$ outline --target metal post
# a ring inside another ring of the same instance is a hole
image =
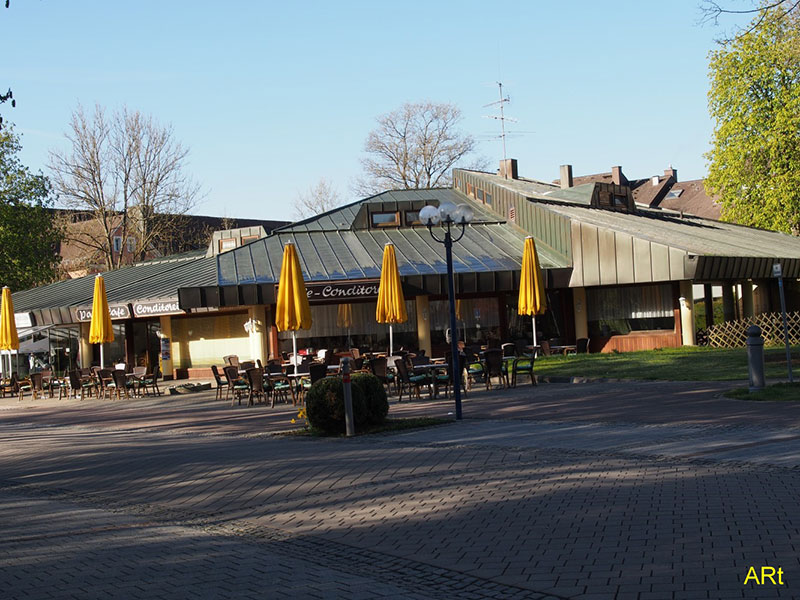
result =
[[[458,348],[458,332],[456,326],[454,277],[453,272],[452,249],[451,225],[448,221],[446,229],[445,242],[450,316],[451,346],[451,359],[452,363],[450,367],[453,371],[454,399],[455,397],[455,415],[457,420],[462,420],[461,391],[461,383],[460,362]]]
[[[341,369],[344,394],[346,433],[347,437],[351,437],[355,435],[354,422],[350,369],[350,359],[345,356],[342,360]]]
[[[789,382],[793,383],[792,360],[789,342],[788,327],[787,321],[785,300],[782,276],[778,276],[779,291],[781,306],[785,343],[787,365]]]

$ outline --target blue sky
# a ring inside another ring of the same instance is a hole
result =
[[[712,125],[707,112],[707,57],[722,29],[699,23],[698,0],[646,1],[501,2],[269,2],[182,0],[115,2],[96,0],[12,0],[10,9],[0,8],[0,89],[12,86],[18,107],[1,110],[23,136],[23,161],[34,170],[46,170],[49,149],[66,147],[64,133],[78,102],[90,110],[96,103],[112,110],[125,104],[173,126],[176,138],[190,150],[190,172],[207,193],[195,214],[288,220],[296,196],[323,177],[332,182],[344,200],[358,199],[349,188],[359,173],[363,144],[377,117],[409,101],[453,102],[464,112],[463,130],[482,140],[478,149],[494,169],[502,154],[498,125],[483,106],[498,99],[497,81],[502,81],[511,99],[505,113],[519,120],[508,128],[526,133],[507,141],[508,156],[518,158],[521,175],[546,180],[558,178],[559,164],[572,164],[576,175],[605,171],[619,164],[630,178],[659,174],[672,163],[682,180],[704,177]]]

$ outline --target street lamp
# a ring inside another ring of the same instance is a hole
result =
[[[473,211],[468,205],[446,202],[437,207],[429,205],[421,209],[419,215],[420,221],[427,226],[433,239],[445,245],[447,271],[451,343],[451,355],[454,391],[456,414],[456,420],[462,419],[461,395],[461,380],[462,374],[458,367],[460,363],[456,320],[455,299],[452,253],[452,244],[460,240],[464,235],[466,225],[473,220]],[[445,232],[443,239],[437,238],[433,231],[433,225],[441,224]],[[461,230],[460,234],[454,240],[451,231],[454,225],[460,226]]]

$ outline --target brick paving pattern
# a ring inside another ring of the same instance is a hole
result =
[[[107,402],[0,404],[0,586],[8,598],[551,598],[688,599],[800,597],[800,512],[796,508],[800,477],[800,443],[795,405],[769,406],[719,399],[717,384],[660,386],[660,397],[649,384],[530,386],[510,393],[470,393],[463,422],[398,434],[345,439],[264,436],[287,425],[291,408],[227,407],[203,397],[111,405]],[[742,584],[750,566],[781,566],[785,586]],[[449,401],[393,404],[395,414],[448,414]]]

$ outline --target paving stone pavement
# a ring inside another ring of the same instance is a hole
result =
[[[560,407],[556,388],[540,387],[503,398],[484,396],[463,422],[398,434],[345,439],[261,436],[293,411],[258,413],[264,407],[212,409],[207,401],[144,402],[126,407],[89,403],[58,413],[58,405],[0,405],[0,590],[8,598],[603,598],[636,599],[800,597],[800,512],[796,508],[800,458],[794,408],[744,406],[716,397],[710,385],[701,402],[743,416],[737,420],[704,418],[693,406],[682,414],[671,396],[663,399],[664,410],[630,411],[630,422],[620,418],[611,398],[603,398],[594,412],[582,394],[598,390],[590,385],[565,387]],[[781,566],[785,586],[742,584],[750,566]],[[447,404],[405,403],[393,412],[447,411]],[[621,405],[643,387],[620,388]],[[544,398],[532,410],[532,392]]]

